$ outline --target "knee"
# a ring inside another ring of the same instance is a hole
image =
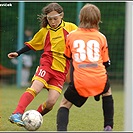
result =
[[[103,97],[106,96],[112,95],[111,88],[109,88],[109,89],[106,93],[102,94]]]

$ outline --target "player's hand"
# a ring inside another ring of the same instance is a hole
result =
[[[14,58],[18,56],[18,53],[17,52],[13,52],[8,54],[8,58],[12,59],[13,58]]]

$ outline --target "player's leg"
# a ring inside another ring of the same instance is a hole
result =
[[[80,107],[86,102],[87,98],[80,96],[76,90],[73,84],[74,83],[70,83],[67,89],[64,94],[64,97],[60,104],[60,108],[58,109],[57,116],[57,131],[67,131],[67,127],[69,120],[69,109],[71,108],[72,104],[73,104],[78,107]]]
[[[24,67],[22,68],[21,77],[22,81],[21,82],[21,87],[25,87],[29,86],[29,82],[28,84],[30,73],[30,68],[26,68]]]
[[[49,73],[49,81],[46,83],[48,83],[47,88],[49,90],[48,92],[48,96],[46,101],[38,107],[37,111],[41,113],[42,117],[43,116],[48,113],[48,112],[52,110],[52,109],[59,97],[62,91],[64,83],[65,77],[65,75],[64,74],[59,72],[57,71],[51,70],[51,73]],[[60,75],[62,74],[62,76]]]
[[[67,131],[67,126],[69,122],[69,109],[71,108],[72,104],[72,103],[68,101],[64,96],[61,102],[59,110],[58,108],[57,117],[57,123],[56,121],[57,125],[57,131]]]
[[[108,82],[105,87],[105,89],[109,89],[108,90],[106,93],[102,94],[102,106],[103,110],[104,122],[104,131],[112,131],[114,122],[113,120],[114,114],[114,103],[112,94],[110,85],[109,84]]]
[[[57,91],[52,89],[49,89],[47,101],[46,99],[46,102],[45,102],[38,107],[37,111],[41,113],[42,117],[43,116],[48,113],[48,112],[52,110],[53,107],[58,99],[60,95],[61,94]]]
[[[20,99],[16,108],[12,114],[9,118],[9,121],[12,123],[14,123],[20,126],[24,126],[24,125],[21,119],[22,118],[22,114],[23,114],[26,108],[31,102],[35,97],[42,89],[44,86],[45,85],[41,82],[37,80],[34,80],[30,88],[27,88],[25,92],[21,95]]]
[[[22,76],[21,74],[22,78],[21,77],[22,80],[21,85],[22,87],[26,87],[29,86],[29,81],[30,73],[30,69],[32,66],[32,57],[29,55],[23,54],[22,57],[23,65],[22,72]]]

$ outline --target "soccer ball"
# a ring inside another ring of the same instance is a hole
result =
[[[42,125],[43,121],[43,117],[42,116],[38,111],[34,110],[29,110],[25,112],[22,117],[22,121],[24,122],[24,128],[29,131],[36,131],[38,129],[40,129],[38,128]]]

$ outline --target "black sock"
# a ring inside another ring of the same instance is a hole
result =
[[[113,129],[113,123],[114,109],[114,102],[112,96],[113,95],[108,95],[110,96],[106,96],[102,97],[102,104],[104,119],[104,127],[106,127],[108,125],[112,127]]]
[[[57,131],[67,131],[67,127],[69,118],[69,109],[64,107],[60,107],[57,113]]]
[[[52,110],[50,109],[45,108],[41,113],[42,117],[43,116],[49,112],[50,111]]]

